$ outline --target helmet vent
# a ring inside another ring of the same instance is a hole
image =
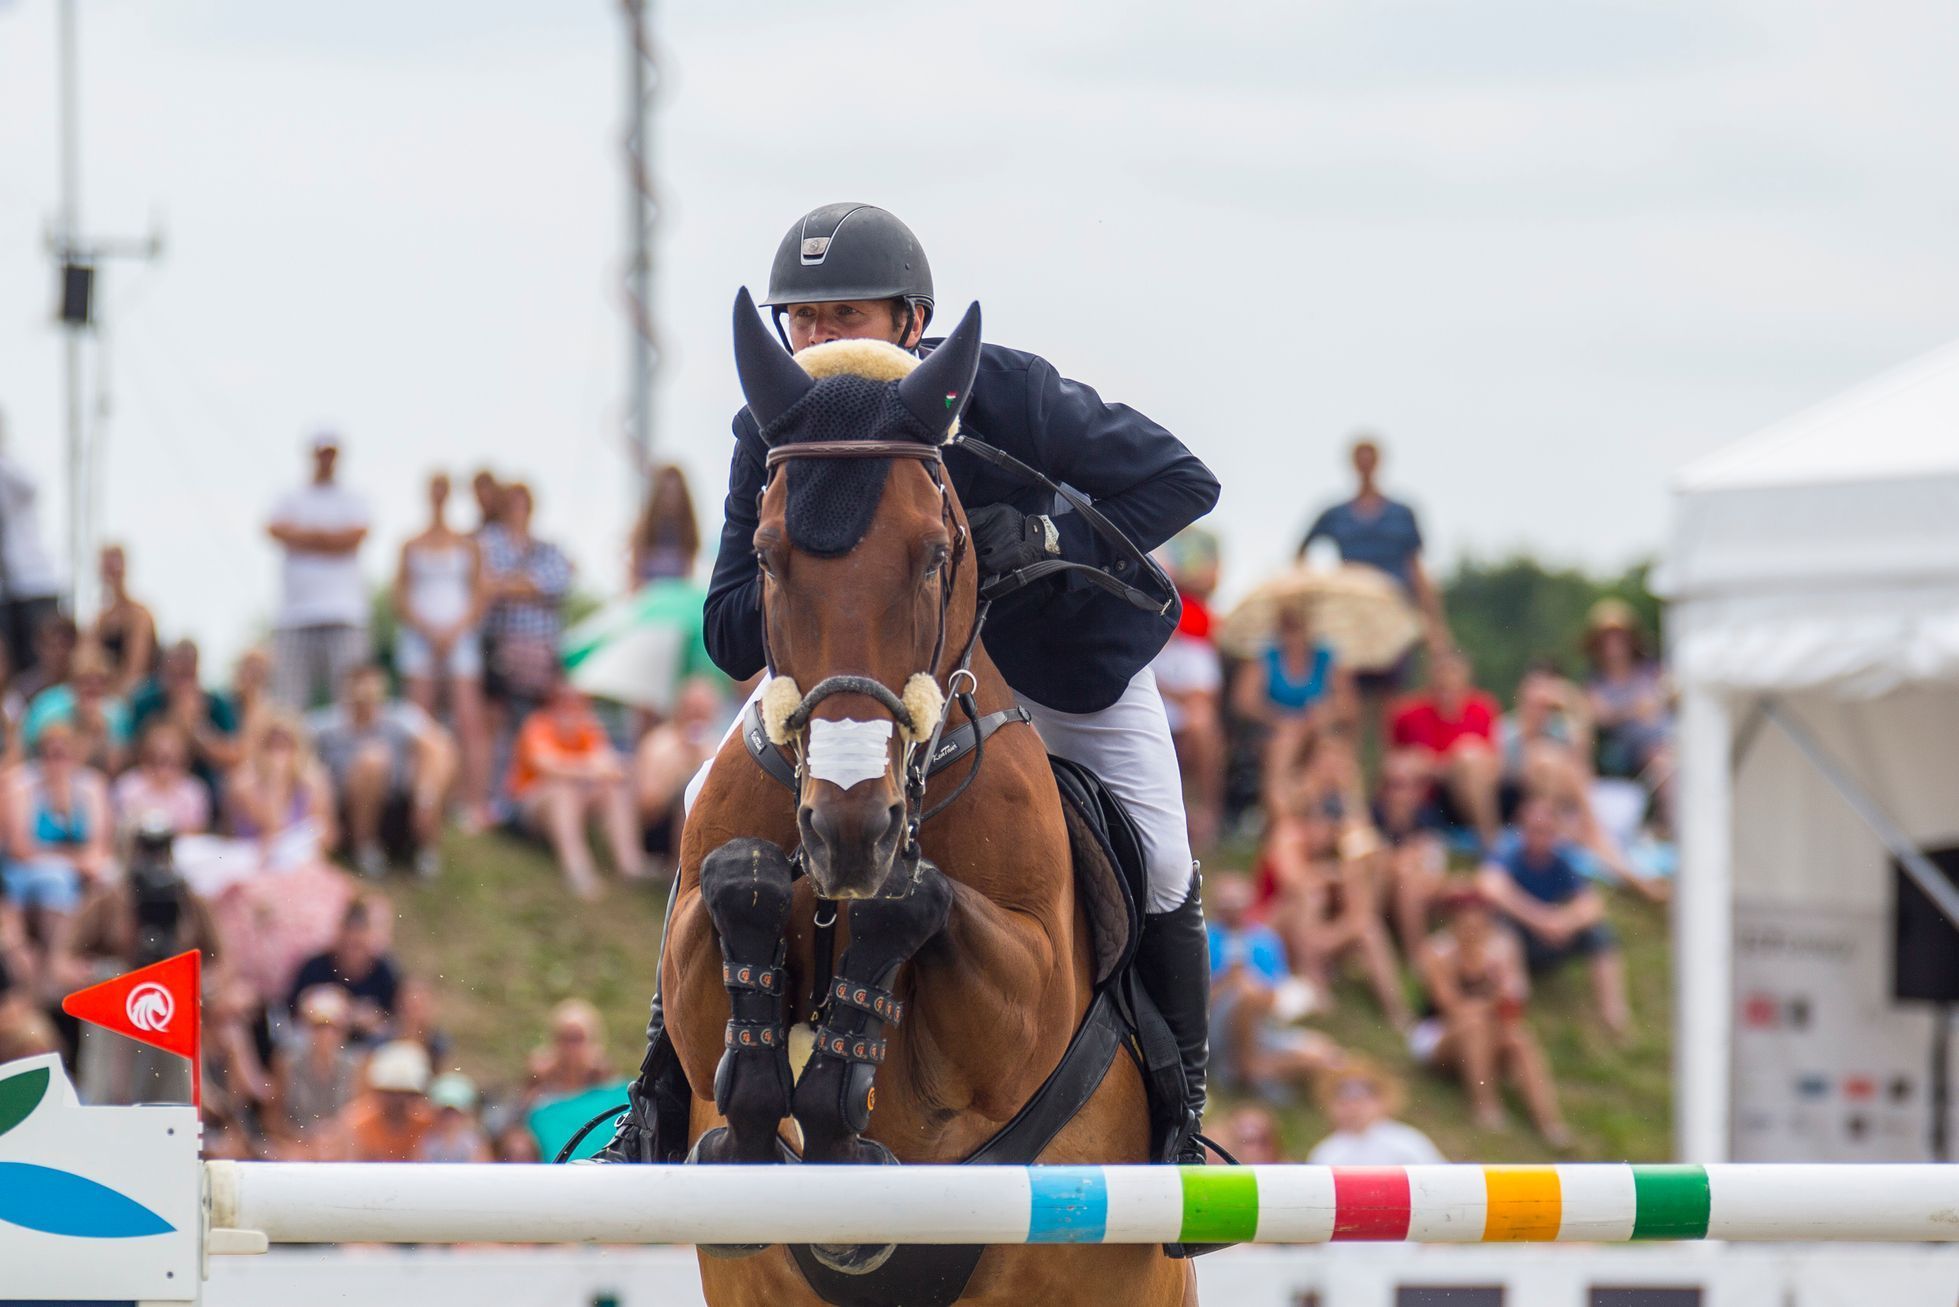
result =
[[[801,243],[801,262],[806,266],[821,264],[828,252],[832,238],[825,236],[805,238]]]

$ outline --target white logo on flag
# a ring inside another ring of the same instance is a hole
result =
[[[150,1032],[166,1032],[174,1015],[175,1005],[171,993],[162,985],[152,982],[147,982],[132,989],[126,1000],[126,1016],[135,1029]]]

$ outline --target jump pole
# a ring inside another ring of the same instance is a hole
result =
[[[1352,1240],[1434,1243],[1673,1240],[1959,1242],[1959,1168],[1929,1165],[1708,1165],[1412,1166],[1407,1168],[1076,1166],[726,1167],[271,1163],[205,1162],[209,1249],[257,1250],[268,1243],[968,1243],[972,1244],[1222,1242],[1305,1244]]]

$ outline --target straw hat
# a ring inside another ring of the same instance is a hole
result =
[[[421,1094],[428,1090],[431,1072],[428,1054],[420,1044],[410,1040],[398,1040],[383,1045],[372,1055],[368,1067],[368,1083],[373,1090]]]
[[[1602,637],[1611,632],[1623,632],[1631,638],[1636,656],[1644,656],[1646,651],[1646,634],[1636,610],[1624,600],[1614,597],[1606,597],[1594,603],[1588,613],[1583,645],[1588,655],[1595,657],[1597,644]]]
[[[345,1025],[351,1017],[351,1006],[345,991],[336,985],[322,984],[309,987],[300,997],[298,1015],[302,1022],[311,1025]]]
[[[1256,656],[1274,637],[1282,620],[1291,615],[1304,619],[1314,636],[1328,643],[1341,663],[1359,672],[1391,667],[1420,637],[1419,615],[1393,578],[1373,567],[1345,565],[1331,570],[1296,567],[1264,581],[1242,600],[1213,632],[1220,647],[1237,656]]]
[[[447,1072],[435,1078],[428,1089],[428,1097],[436,1107],[449,1108],[466,1113],[473,1111],[477,1104],[479,1096],[474,1082],[466,1075],[460,1072]]]

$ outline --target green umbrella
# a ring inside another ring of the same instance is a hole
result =
[[[564,633],[561,650],[573,684],[589,695],[666,712],[671,710],[677,686],[688,677],[713,671],[703,640],[704,589],[686,581],[662,580],[600,610]]]

